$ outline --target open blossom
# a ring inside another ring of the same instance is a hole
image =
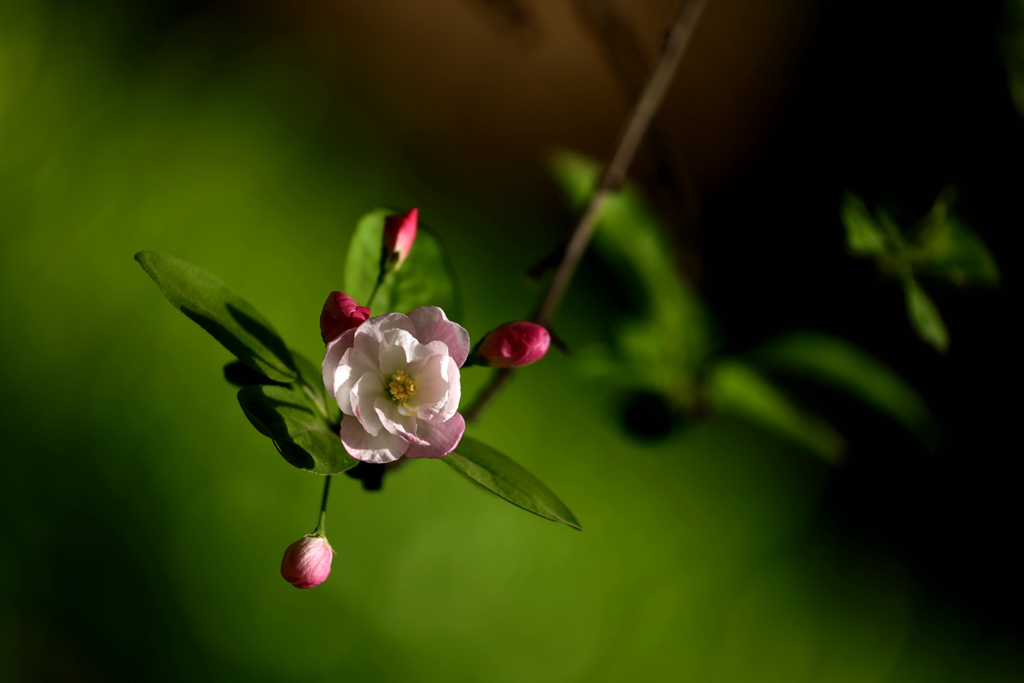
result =
[[[394,268],[399,267],[408,255],[417,234],[418,214],[418,208],[414,208],[403,214],[390,215],[386,217],[383,235],[383,247],[386,259],[394,259]]]
[[[354,458],[367,462],[388,463],[403,456],[415,458],[438,458],[450,453],[461,440],[465,427],[464,419],[457,411],[461,396],[460,367],[465,363],[469,350],[469,335],[459,324],[449,321],[439,307],[420,307],[407,314],[393,313],[371,318],[328,344],[323,364],[323,379],[328,392],[334,396],[343,415],[340,434],[343,445]]]
[[[281,572],[283,577],[296,588],[312,588],[324,582],[329,576],[334,552],[325,537],[314,534],[308,534],[289,546],[286,550],[282,561]]]
[[[328,343],[350,329],[354,329],[368,319],[370,312],[369,308],[358,305],[352,298],[340,291],[335,291],[329,295],[323,307],[320,319],[321,334],[324,343]]]
[[[545,355],[550,345],[550,333],[542,326],[532,322],[518,321],[503,324],[488,333],[475,351],[474,358],[476,362],[496,368],[507,368],[518,367],[535,362]]]

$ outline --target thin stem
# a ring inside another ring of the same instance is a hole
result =
[[[660,56],[619,138],[597,186],[580,217],[552,282],[534,317],[535,322],[549,328],[555,313],[560,305],[592,236],[604,202],[609,195],[621,187],[638,148],[664,98],[673,76],[692,34],[695,25],[708,0],[684,0],[669,30]],[[509,369],[498,371],[464,414],[468,421],[478,420],[482,412],[510,379],[513,371]]]
[[[386,272],[382,266],[377,280],[365,305],[367,309],[372,307],[372,303],[386,275]]]
[[[562,262],[535,317],[537,323],[548,327],[561,302],[592,236],[600,210],[607,196],[621,186],[638,148],[663,100],[679,62],[692,34],[696,21],[708,0],[684,0],[670,28],[661,54],[631,114],[597,186],[579,220],[568,245]]]
[[[491,380],[477,397],[474,402],[464,413],[464,417],[466,421],[471,422],[477,420],[484,409],[495,396],[499,393],[512,377],[513,373],[513,369],[500,369],[493,376]]]
[[[326,511],[332,475],[327,475],[325,478],[325,482],[323,492],[322,499],[317,527],[314,529],[313,534],[318,535],[322,537],[326,537],[325,531]]]

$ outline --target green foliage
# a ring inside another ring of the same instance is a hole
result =
[[[275,381],[286,382],[294,380],[298,373],[293,359],[284,342],[268,321],[250,304],[209,274],[178,258],[152,251],[141,251],[134,256],[173,305],[208,332],[233,354],[255,370]]]
[[[995,260],[983,240],[958,219],[949,215],[949,207],[952,202],[952,190],[946,190],[939,196],[929,213],[912,230],[904,232],[886,212],[879,210],[873,217],[859,198],[849,193],[844,197],[841,218],[846,230],[847,246],[852,255],[874,259],[882,272],[900,277],[904,289],[909,320],[918,337],[940,352],[945,352],[949,345],[948,333],[939,311],[916,278],[924,277],[958,286],[997,286],[1001,276]]]
[[[642,316],[621,322],[612,348],[603,345],[582,350],[582,366],[593,373],[620,377],[624,383],[658,391],[677,407],[698,418],[706,414],[731,415],[759,425],[832,463],[843,457],[846,442],[831,425],[794,401],[767,376],[736,358],[708,359],[714,347],[710,319],[702,304],[676,270],[663,229],[636,186],[629,186],[606,199],[593,242],[604,258],[640,286],[636,296],[645,307]],[[752,359],[771,369],[806,375],[845,391],[901,421],[927,440],[935,435],[927,409],[914,391],[897,375],[856,346],[827,335],[799,333],[784,338],[754,353]],[[842,214],[851,253],[876,258],[892,268],[893,254],[906,251],[897,225],[883,213],[873,218],[858,197],[847,195]],[[552,156],[550,169],[573,207],[583,207],[598,181],[601,165],[585,157],[567,151]]]
[[[345,471],[357,463],[345,453],[337,433],[340,415],[335,402],[327,396],[320,369],[303,355],[289,349],[268,321],[250,304],[206,272],[175,257],[150,251],[136,253],[136,258],[158,285],[173,305],[206,330],[256,373],[248,374],[230,363],[225,369],[225,377],[234,383],[244,385],[238,394],[239,403],[251,423],[273,442],[286,461],[296,467],[319,474],[332,474]]]
[[[706,398],[710,406],[716,413],[736,416],[759,425],[802,446],[828,462],[837,462],[843,458],[846,443],[841,435],[826,422],[804,410],[752,367],[735,360],[728,359],[717,362],[711,367],[705,388]]]
[[[846,229],[848,247],[851,253],[861,256],[877,256],[885,254],[889,251],[885,234],[876,223],[861,200],[856,196],[847,194],[841,212],[842,220]]]
[[[453,321],[461,318],[458,284],[440,241],[425,226],[421,226],[406,260],[401,267],[385,276],[373,298],[371,307],[375,315],[394,311],[407,313],[417,307],[429,305],[442,307]],[[385,217],[397,212],[377,208],[361,218],[352,237],[346,261],[345,292],[364,306],[368,302],[380,275],[382,240]]]
[[[358,463],[346,452],[337,433],[341,418],[336,402],[326,393],[320,369],[303,355],[291,350],[254,307],[204,271],[177,258],[149,251],[135,255],[174,306],[199,324],[244,362],[250,373],[231,363],[225,369],[225,378],[242,386],[238,393],[239,405],[255,428],[270,439],[287,462],[300,469],[322,475],[340,474]],[[574,516],[548,488],[519,465],[497,451],[467,436],[455,452],[444,458],[457,471],[511,503],[547,519],[581,529]],[[389,275],[377,296],[379,301],[404,312],[421,305],[436,304],[432,296],[454,296],[455,286],[437,240],[421,231],[403,267]],[[385,212],[377,211],[364,217],[357,228],[348,257],[349,275],[345,282],[359,295],[376,281],[377,275],[367,276],[380,265],[379,249]],[[370,247],[370,238],[377,240],[377,254]]]
[[[907,275],[903,279],[907,310],[910,321],[919,338],[931,345],[941,353],[946,351],[949,346],[949,336],[942,316],[933,302],[914,277]]]
[[[594,245],[604,258],[638,286],[637,299],[645,308],[641,316],[621,322],[616,332],[614,348],[591,348],[582,353],[590,368],[606,371],[615,368],[629,382],[658,390],[682,407],[691,408],[695,400],[694,377],[698,368],[712,348],[709,318],[702,304],[679,274],[672,258],[672,250],[657,217],[648,205],[638,188],[628,185],[623,190],[608,197],[605,201],[594,237]],[[580,206],[585,203],[596,184],[601,168],[597,162],[569,151],[556,153],[550,160],[550,169],[572,206]]]
[[[471,437],[465,435],[456,450],[443,458],[446,463],[472,481],[514,505],[549,520],[562,523],[579,530],[583,530],[575,516],[556,495],[534,476],[507,456]]]
[[[996,286],[1000,282],[1001,274],[990,251],[982,240],[959,220],[944,217],[940,220],[929,220],[921,229],[907,254],[908,259],[919,274],[948,281],[958,286]]]
[[[311,361],[297,351],[291,350],[301,381],[299,386],[307,398],[329,425],[340,425],[341,414],[333,397],[329,396],[323,383],[322,368]]]
[[[925,402],[915,390],[893,370],[867,352],[839,337],[817,332],[801,331],[785,334],[759,347],[751,355],[753,361],[771,371],[805,378],[844,392],[896,420],[927,442],[934,443],[937,428]]]
[[[238,393],[238,400],[246,416],[256,429],[269,438],[288,463],[300,469],[323,475],[337,474],[354,467],[357,463],[345,450],[336,430],[331,430],[299,388],[269,385],[243,387]]]

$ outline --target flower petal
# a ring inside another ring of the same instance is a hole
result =
[[[415,325],[416,335],[421,343],[426,344],[435,340],[444,342],[448,348],[450,356],[454,359],[457,366],[461,367],[466,361],[470,348],[470,338],[468,332],[459,324],[448,320],[443,310],[434,306],[416,308],[408,314],[408,319]]]
[[[418,421],[415,415],[403,415],[396,404],[384,397],[378,397],[374,404],[376,415],[385,430],[404,439],[411,444],[422,445],[429,443],[417,436]]]
[[[420,343],[413,334],[401,329],[385,330],[379,349],[379,363],[381,371],[384,376],[392,375],[398,370],[404,370],[409,371],[411,365],[415,365],[426,359],[435,352],[431,348]]]
[[[367,372],[360,377],[358,381],[354,383],[350,392],[350,401],[352,408],[352,413],[371,436],[376,436],[382,428],[382,424],[374,409],[375,400],[383,397],[383,379],[374,372]]]
[[[415,334],[415,328],[406,315],[399,313],[390,313],[385,315],[371,318],[357,328],[353,341],[353,348],[359,357],[365,359],[372,359],[373,364],[379,368],[379,357],[383,347],[385,334],[390,330],[404,330],[411,334]]]
[[[461,390],[460,369],[453,363],[448,363],[448,378],[449,390],[447,400],[444,406],[435,411],[442,420],[450,419],[454,415],[458,409],[461,398]]]
[[[419,410],[427,410],[434,414],[443,409],[448,402],[450,382],[447,369],[449,365],[454,366],[454,361],[446,355],[434,355],[422,362],[416,370],[415,374],[418,384],[416,396],[410,401],[410,405],[414,405]]]
[[[444,422],[433,422],[420,421],[417,427],[417,433],[420,438],[428,442],[428,445],[410,445],[404,454],[408,458],[439,458],[446,455],[456,448],[462,437],[465,430],[465,422],[461,414],[455,413],[450,419]]]
[[[352,457],[362,461],[381,464],[396,460],[406,453],[410,445],[405,440],[382,429],[377,436],[371,436],[354,416],[345,415],[342,421],[340,433],[341,440],[346,450]]]
[[[346,414],[354,414],[355,410],[351,398],[354,385],[367,373],[379,374],[379,369],[375,359],[353,347],[346,351],[338,365],[333,378],[334,390],[333,394],[341,411]]]
[[[326,388],[329,395],[335,395],[336,389],[335,379],[336,371],[344,355],[352,346],[355,333],[354,329],[345,332],[340,336],[328,343],[322,365],[323,380]]]

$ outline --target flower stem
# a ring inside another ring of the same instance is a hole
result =
[[[323,491],[318,523],[316,528],[314,529],[313,534],[321,537],[326,538],[325,527],[326,515],[326,511],[332,475],[327,475],[325,478],[325,482]]]
[[[367,309],[372,307],[372,303],[386,275],[386,273],[382,266],[379,276],[365,305]]]
[[[639,146],[663,100],[678,65],[692,34],[696,22],[708,0],[683,0],[678,12],[670,27],[661,53],[630,115],[599,181],[576,225],[557,271],[534,317],[534,322],[550,328],[555,313],[560,305],[592,236],[603,205],[608,196],[620,188]],[[512,370],[499,370],[492,378],[464,414],[468,421],[475,421],[511,377]]]

